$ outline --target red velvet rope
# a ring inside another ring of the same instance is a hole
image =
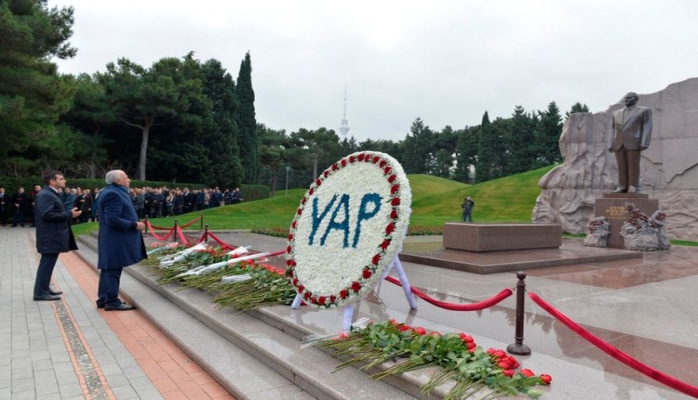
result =
[[[186,246],[190,246],[189,245],[184,235],[181,227],[177,227],[177,233],[182,245]]]
[[[491,298],[480,302],[467,304],[462,304],[450,303],[437,300],[429,296],[418,289],[411,287],[411,292],[431,304],[444,309],[456,311],[475,311],[484,309],[495,305],[502,301],[513,294],[512,290],[508,289],[504,289]],[[402,286],[399,280],[391,276],[386,276],[385,280],[397,285]]]
[[[623,363],[653,379],[681,392],[698,398],[698,387],[690,385],[638,361],[625,353],[597,337],[570,319],[565,315],[546,302],[534,293],[530,292],[529,296],[534,302],[577,334],[591,343],[601,350]]]
[[[208,236],[215,241],[224,249],[231,249],[229,250],[235,249],[235,246],[232,246],[224,242],[212,233],[210,232],[208,232]]]
[[[156,234],[152,226],[149,221],[146,220],[146,226],[147,224],[150,230],[150,234],[156,239],[161,241],[165,241],[173,234],[174,230],[172,227],[169,232],[164,236],[160,236]]]
[[[203,242],[207,240],[207,236],[210,234],[208,232],[204,232],[200,238],[198,239],[197,244]]]
[[[181,228],[186,228],[190,226],[196,222],[200,220],[200,218],[197,218],[183,225],[181,225]]]

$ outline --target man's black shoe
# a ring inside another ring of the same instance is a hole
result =
[[[49,289],[48,292],[51,295],[57,296],[63,294],[63,292],[61,291],[55,291],[51,289]]]
[[[124,311],[133,310],[136,308],[135,307],[126,303],[121,303],[120,305],[116,306],[109,305],[105,305],[104,310],[107,311]]]
[[[47,293],[39,296],[34,296],[33,299],[35,301],[53,301],[60,300],[60,298],[59,296],[55,296]]]

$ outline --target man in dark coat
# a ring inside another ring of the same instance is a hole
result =
[[[2,223],[2,226],[5,226],[7,222],[7,205],[9,196],[5,193],[5,191],[4,187],[0,187],[0,219]]]
[[[26,209],[31,200],[29,196],[25,191],[23,187],[20,187],[16,193],[11,196],[11,202],[14,206],[13,223],[12,227],[16,227],[19,223],[23,228],[25,225],[25,215]]]
[[[60,253],[78,249],[70,225],[70,221],[82,213],[76,209],[66,211],[58,193],[58,189],[65,188],[66,181],[62,173],[58,171],[48,171],[42,176],[45,186],[36,194],[34,209],[35,214],[34,218],[36,229],[36,242],[37,250],[41,255],[36,277],[33,295],[34,301],[59,300],[60,291],[55,291],[50,288],[51,276]]]
[[[145,224],[139,221],[137,213],[129,194],[130,181],[126,173],[120,169],[107,172],[105,180],[107,185],[99,194],[96,205],[99,221],[98,254],[98,267],[100,273],[97,304],[97,308],[103,308],[107,311],[123,311],[135,309],[134,307],[121,301],[118,297],[121,272],[125,268],[147,258],[146,251],[141,231],[145,229]]]

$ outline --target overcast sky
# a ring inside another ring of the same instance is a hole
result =
[[[698,76],[698,0],[625,1],[509,0],[400,1],[212,0],[186,1],[158,0],[122,0],[115,2],[88,0],[49,0],[49,6],[74,6],[76,12],[71,42],[79,51],[74,59],[59,62],[60,73],[104,72],[106,64],[123,56],[146,67],[163,57],[181,57],[194,50],[197,60],[218,59],[236,80],[241,60],[250,51],[257,121],[273,129],[292,131],[325,127],[337,131],[343,115],[345,85],[347,89],[347,117],[351,129],[348,133],[359,141],[374,139],[402,140],[417,117],[435,131],[449,125],[456,129],[479,124],[485,110],[492,119],[510,116],[517,104],[527,111],[544,110],[554,100],[563,114],[577,101],[588,105],[592,112],[604,111],[630,90],[642,94],[660,91],[670,84]]]

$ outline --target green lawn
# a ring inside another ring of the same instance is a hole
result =
[[[471,196],[475,202],[473,218],[477,222],[528,222],[540,189],[537,184],[540,178],[553,167],[548,167],[479,184],[470,185],[427,175],[408,175],[412,192],[412,207],[411,226],[428,227],[442,227],[445,222],[459,221],[461,217],[461,204],[465,196]],[[204,223],[214,230],[225,229],[245,229],[288,228],[301,199],[307,189],[292,189],[287,192],[278,190],[274,198],[232,205],[178,216],[177,221],[181,225],[203,215]],[[97,223],[73,225],[73,229],[76,234],[81,234],[97,229]],[[156,226],[169,227],[173,225],[173,218],[151,219],[152,224]],[[195,223],[190,229],[199,229],[199,223]]]

